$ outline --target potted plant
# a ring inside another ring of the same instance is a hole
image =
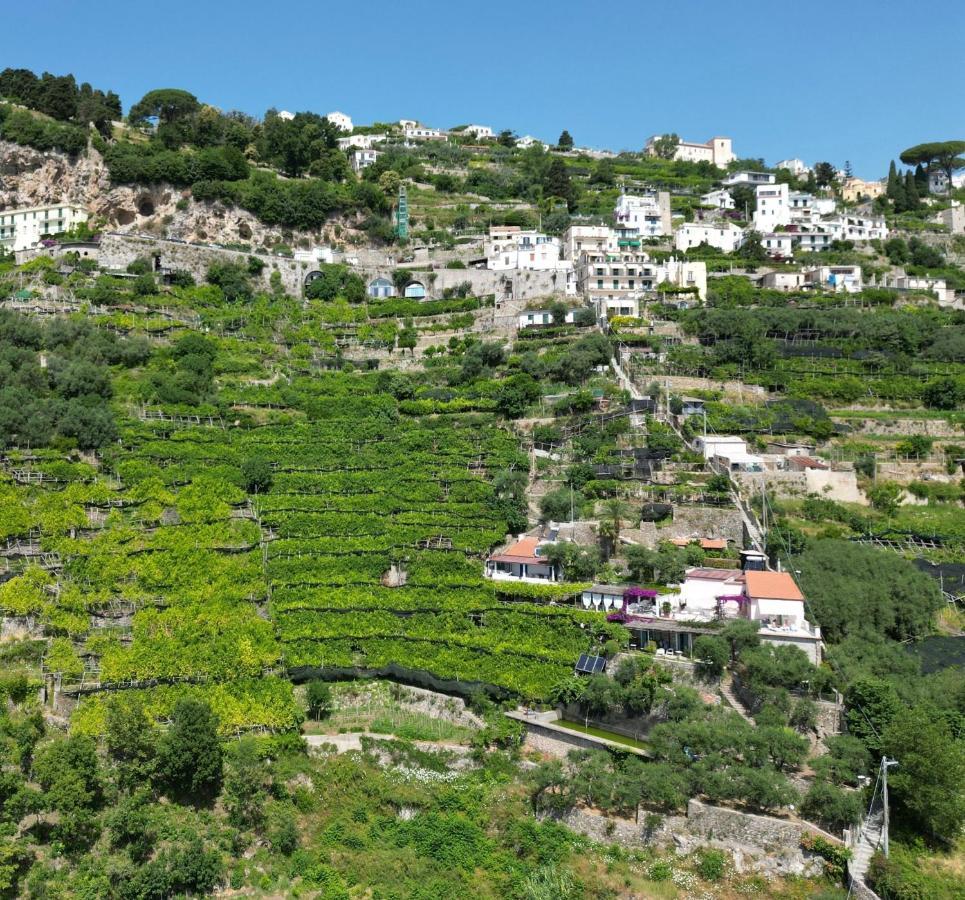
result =
[[[671,605],[669,601],[664,601],[661,606],[661,612],[664,617],[669,617],[671,612]]]

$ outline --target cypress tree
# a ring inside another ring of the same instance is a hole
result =
[[[928,175],[921,163],[916,166],[914,175],[919,197],[925,196],[929,193],[928,184]]]
[[[893,159],[890,164],[887,182],[886,195],[891,201],[897,201],[899,194],[899,189],[900,185],[898,179],[897,171],[895,163]]]
[[[920,204],[920,200],[916,180],[912,171],[908,169],[905,179],[905,208],[908,210],[915,210],[919,208]]]

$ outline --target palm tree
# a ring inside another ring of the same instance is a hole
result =
[[[598,530],[600,536],[605,542],[608,556],[614,552],[618,544],[621,531],[630,513],[630,508],[627,502],[619,498],[614,498],[603,502],[603,514],[600,519]]]

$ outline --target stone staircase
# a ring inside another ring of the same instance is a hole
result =
[[[755,724],[754,720],[749,714],[734,692],[731,678],[726,674],[720,683],[720,692],[727,703],[734,710],[751,725]]]
[[[852,856],[848,864],[848,871],[852,882],[858,882],[864,889],[864,896],[874,896],[864,883],[866,874],[869,868],[871,859],[875,853],[882,845],[884,824],[884,818],[883,811],[877,810],[855,828],[850,837],[848,843]]]

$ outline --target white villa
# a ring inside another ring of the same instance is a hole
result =
[[[679,140],[673,159],[678,160],[696,162],[707,161],[720,168],[724,168],[730,163],[737,158],[732,149],[732,138],[717,136],[704,143],[699,143]],[[656,155],[655,143],[663,135],[654,135],[647,140],[645,147],[646,154]]]
[[[354,127],[351,117],[339,111],[334,111],[327,114],[325,118],[338,129],[345,132],[351,132]]]
[[[716,633],[716,624],[722,620],[744,618],[758,623],[760,639],[767,644],[798,646],[814,664],[820,664],[822,653],[821,629],[806,620],[804,596],[788,573],[758,570],[697,567],[689,569],[676,591],[653,596],[654,592],[637,592],[644,595],[636,602],[624,604],[625,587],[595,585],[583,593],[581,601],[585,607],[622,613],[623,622],[630,631],[632,643],[640,649],[653,642],[658,648],[657,653],[691,653],[694,640],[701,635]]]
[[[59,235],[88,220],[88,213],[82,206],[68,203],[46,206],[38,206],[12,210],[0,210],[0,248],[10,252],[16,252],[33,248],[38,245],[43,238]]]
[[[537,537],[524,535],[504,550],[489,557],[486,563],[485,573],[486,577],[499,580],[513,580],[536,583],[557,580],[558,574],[554,565],[541,555],[543,548],[549,544]]]
[[[705,244],[728,253],[733,252],[741,246],[744,236],[743,230],[732,222],[690,222],[684,223],[676,230],[674,237],[676,250],[684,251]]]

